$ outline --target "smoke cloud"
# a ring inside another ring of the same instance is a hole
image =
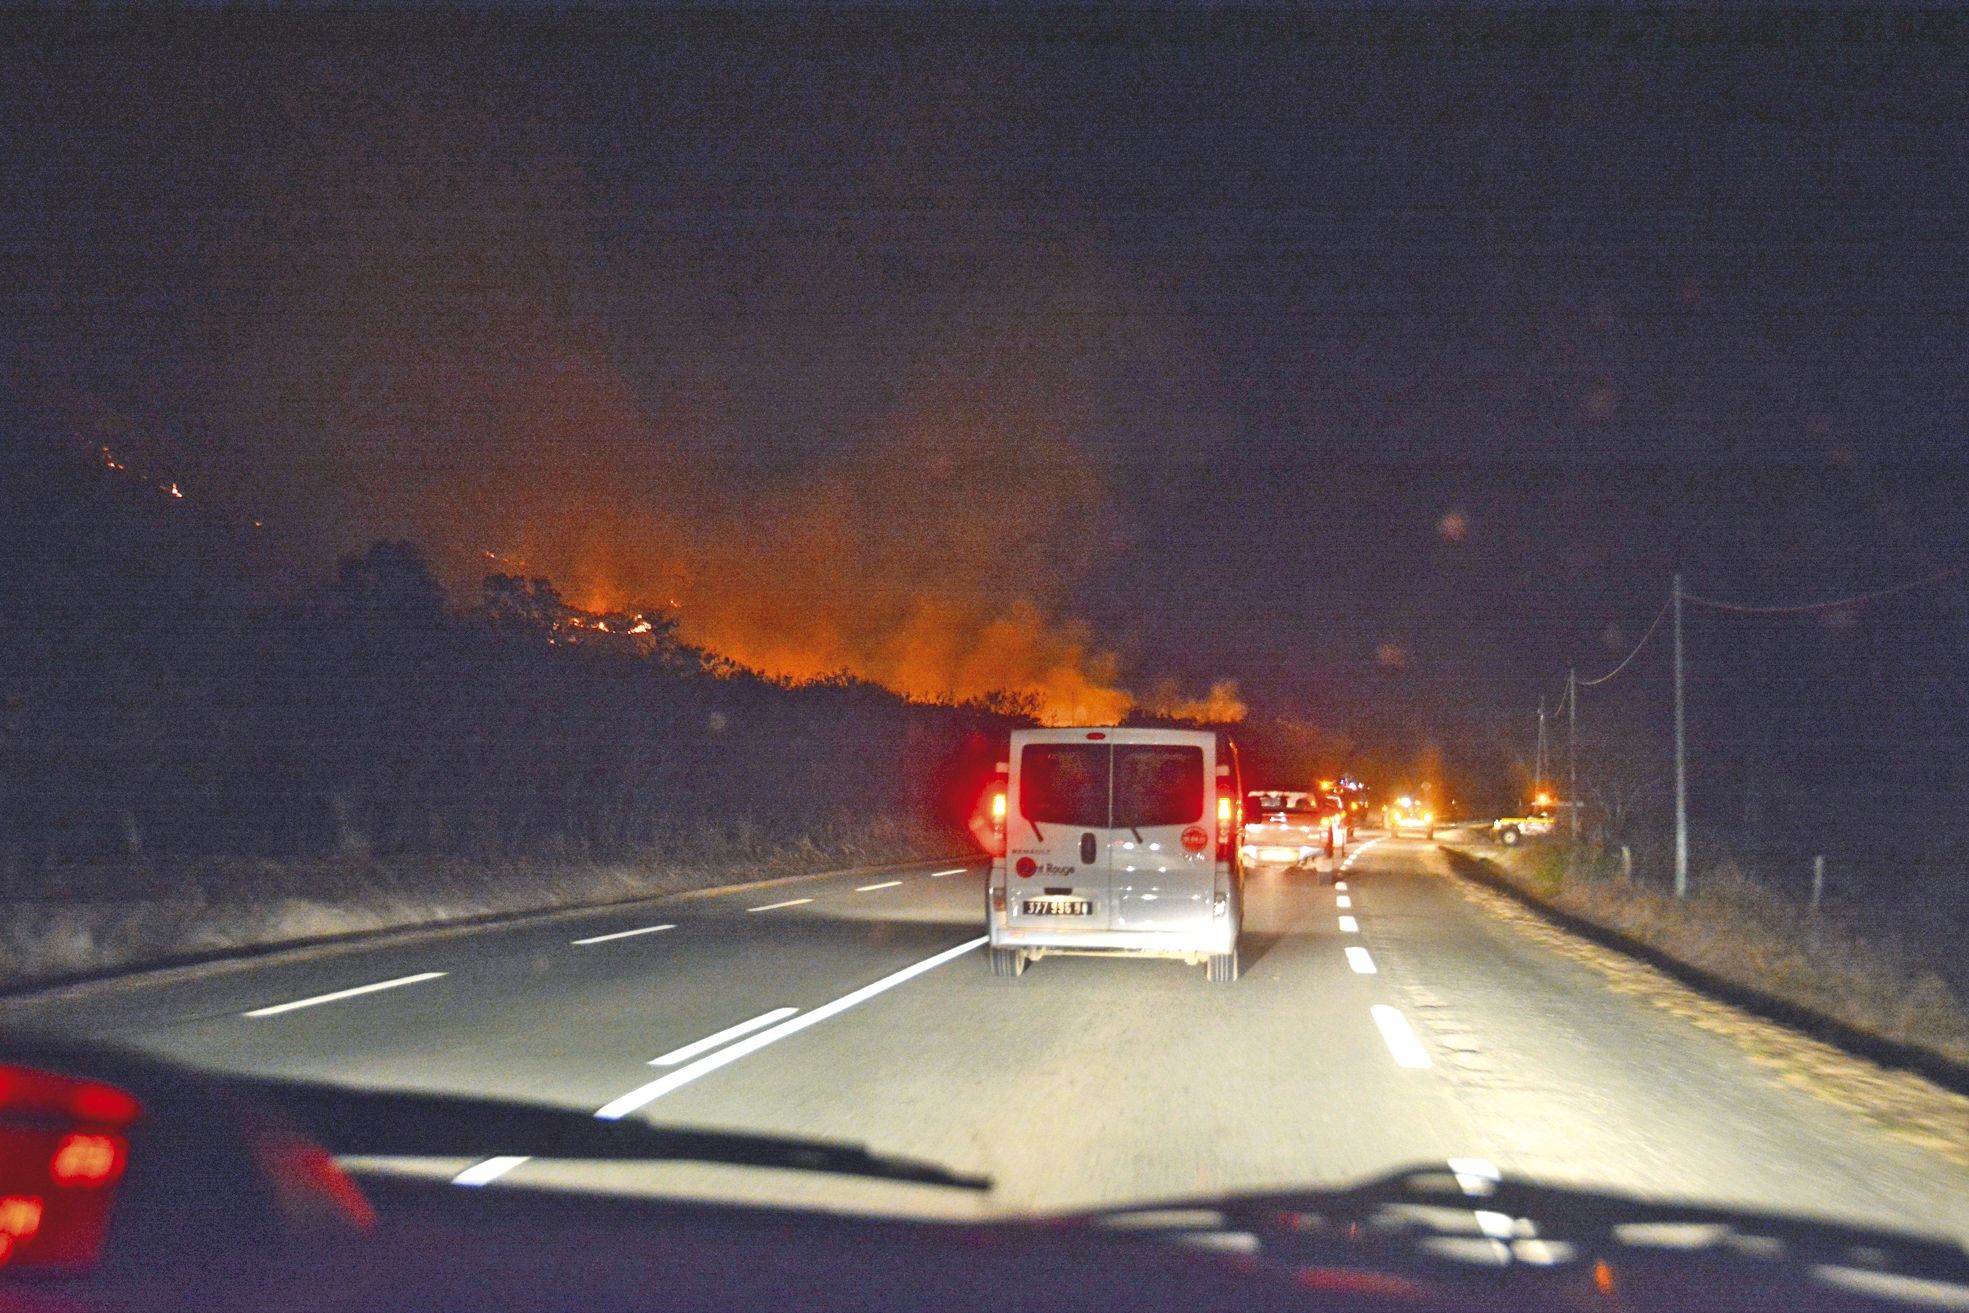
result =
[[[179,401],[199,434],[186,448],[201,483],[321,555],[387,536],[424,542],[457,590],[473,590],[489,568],[553,579],[578,606],[674,608],[682,637],[768,674],[801,680],[846,671],[918,698],[962,700],[1001,691],[1034,696],[1048,721],[1113,722],[1135,707],[1225,721],[1243,715],[1232,680],[1198,696],[1167,686],[1140,697],[1126,686],[1126,659],[1073,617],[1073,600],[1121,529],[1102,443],[1141,380],[1200,367],[1166,315],[1071,226],[1006,227],[973,215],[967,186],[913,169],[909,149],[864,152],[880,170],[843,180],[779,141],[734,164],[715,151],[677,157],[703,175],[677,188],[769,189],[768,165],[851,189],[850,219],[830,226],[735,195],[676,212],[609,192],[595,147],[554,115],[525,113],[540,87],[494,67],[408,72],[367,61],[277,59],[226,87],[159,95],[165,105],[231,95],[252,104],[265,140],[211,164],[226,192],[157,277],[216,309],[179,338]],[[900,128],[913,141],[936,140],[936,122]]]

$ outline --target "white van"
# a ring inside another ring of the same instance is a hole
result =
[[[1018,976],[1029,962],[1050,954],[1121,953],[1174,957],[1207,965],[1209,980],[1233,982],[1238,976],[1243,883],[1239,830],[1241,794],[1234,746],[1211,732],[1126,728],[1015,730],[1006,767],[1003,856],[995,857],[987,885],[988,954],[994,975]]]

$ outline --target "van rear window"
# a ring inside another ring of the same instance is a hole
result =
[[[1187,825],[1203,817],[1205,789],[1204,755],[1200,747],[1173,745],[1127,745],[1046,744],[1025,746],[1020,759],[1019,813],[1028,820],[1091,828]],[[1110,769],[1113,774],[1110,808]]]
[[[1042,744],[1023,747],[1020,760],[1019,814],[1029,820],[1089,828],[1104,828],[1108,825],[1110,746],[1088,744]]]
[[[1165,745],[1119,745],[1115,747],[1113,822],[1114,827],[1189,824],[1202,818],[1204,807],[1204,755],[1200,747]]]

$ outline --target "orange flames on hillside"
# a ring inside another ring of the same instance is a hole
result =
[[[1107,519],[1094,473],[1064,440],[1029,422],[1015,431],[988,418],[956,414],[935,425],[915,423],[875,444],[852,468],[766,482],[735,496],[726,489],[685,525],[652,533],[652,526],[584,518],[579,530],[527,534],[525,558],[554,563],[585,611],[622,611],[664,599],[683,639],[772,677],[806,681],[846,673],[922,701],[959,702],[1010,695],[1050,724],[1111,724],[1137,711],[1219,722],[1241,720],[1245,710],[1234,681],[1222,680],[1198,697],[1165,683],[1143,697],[1125,687],[1120,656],[1049,600],[1083,574]],[[988,438],[989,461],[977,455],[979,438]],[[970,443],[935,435],[972,434]]]
[[[484,120],[449,88],[422,88],[331,60],[275,90],[294,129],[247,180],[237,213],[257,216],[226,235],[225,257],[268,310],[216,339],[211,405],[249,459],[276,440],[307,447],[311,483],[287,490],[294,518],[332,526],[341,546],[382,538],[415,538],[447,565],[451,587],[476,592],[487,571],[552,579],[582,611],[675,618],[679,638],[770,675],[803,680],[845,672],[927,701],[1027,695],[1046,721],[1114,722],[1135,709],[1228,720],[1243,715],[1235,684],[1222,680],[1203,693],[1130,691],[1121,655],[1072,614],[1099,561],[1127,548],[1092,436],[1128,433],[1213,366],[1159,290],[1117,265],[1075,224],[1008,232],[968,190],[974,180],[932,168],[941,125],[917,123],[923,150],[896,150],[864,184],[897,199],[942,196],[952,263],[868,259],[915,246],[834,240],[753,243],[724,233],[596,240],[583,199],[596,194],[548,121],[522,141],[487,150]],[[324,212],[343,225],[324,248],[315,227]]]

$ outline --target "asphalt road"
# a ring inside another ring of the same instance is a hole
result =
[[[1640,1194],[1807,1212],[1969,1237],[1969,1171],[1757,1063],[1731,1040],[1609,984],[1605,975],[1502,922],[1461,890],[1432,843],[1383,839],[1357,849],[1339,889],[1300,872],[1260,875],[1248,892],[1243,980],[1213,987],[1199,968],[1154,961],[1046,959],[1017,980],[991,979],[980,952],[983,864],[871,874],[720,893],[385,946],[326,951],[4,1004],[5,1021],[119,1041],[224,1070],[539,1100],[673,1123],[848,1140],[993,1176],[988,1209],[1058,1209],[1251,1188],[1342,1185],[1399,1167],[1468,1159],[1527,1174]],[[735,1171],[520,1163],[503,1178],[636,1188],[723,1191]],[[831,1201],[837,1182],[778,1180],[765,1191]],[[928,1187],[893,1187],[932,1212],[959,1207]]]

